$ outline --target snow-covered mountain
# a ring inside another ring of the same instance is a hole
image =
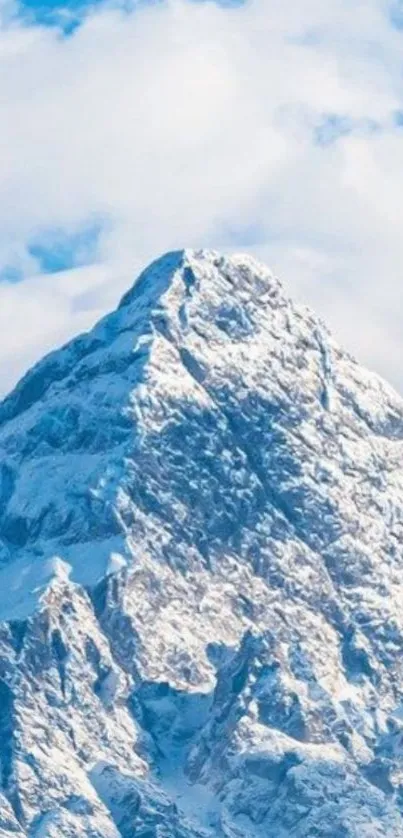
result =
[[[222,257],[215,253],[184,251],[163,256],[142,274],[116,310],[93,329],[36,365],[0,405],[0,838],[118,838],[355,838],[403,835],[403,402],[382,380],[364,370],[336,344],[321,321],[308,310],[294,305],[268,270],[246,256]]]

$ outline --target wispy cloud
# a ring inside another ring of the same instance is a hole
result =
[[[346,0],[301,0],[282,4],[269,0],[249,0],[241,5],[168,0],[120,8],[107,3],[93,6],[67,38],[59,28],[35,24],[5,5],[0,40],[0,297],[2,337],[0,343],[0,388],[5,388],[40,352],[89,324],[117,298],[138,267],[162,251],[177,246],[205,246],[251,250],[273,265],[295,295],[316,306],[331,322],[337,334],[364,360],[403,386],[400,361],[403,345],[397,312],[403,307],[401,209],[403,162],[401,63],[403,36],[397,25],[397,12],[380,0],[352,4]],[[86,242],[79,240],[93,218],[103,220]],[[51,272],[92,263],[56,277]]]

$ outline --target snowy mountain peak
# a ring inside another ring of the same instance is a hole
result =
[[[144,271],[116,309],[88,332],[38,363],[0,405],[0,836],[122,838],[267,838],[360,838],[364,835],[402,837],[403,621],[403,402],[389,386],[363,369],[340,348],[314,313],[291,302],[271,273],[248,256],[224,257],[210,251],[182,251],[165,255]]]
[[[88,357],[96,357],[97,351],[108,346],[112,347],[122,333],[130,331],[133,337],[143,338],[153,330],[153,322],[158,325],[158,316],[164,312],[172,314],[179,323],[179,328],[185,328],[185,311],[193,297],[206,301],[210,300],[212,305],[205,307],[204,316],[208,317],[215,313],[224,327],[226,309],[235,316],[237,311],[241,321],[245,314],[239,310],[247,300],[257,305],[264,294],[270,295],[273,301],[280,298],[280,284],[267,269],[247,255],[236,255],[227,259],[212,251],[184,250],[165,254],[146,268],[123,298],[117,310],[103,319],[92,331],[73,340],[62,349],[52,352],[27,373],[11,394],[0,405],[0,425],[32,407],[34,402],[43,398],[48,389],[67,376]],[[237,307],[235,300],[233,310],[230,305],[232,296],[239,298]],[[214,305],[220,305],[218,311],[214,311]]]
[[[193,286],[198,287],[201,283],[205,286],[225,289],[227,295],[230,288],[235,293],[245,287],[258,293],[265,289],[274,288],[279,289],[279,284],[268,269],[247,254],[236,254],[230,257],[225,257],[214,251],[206,250],[192,250],[188,249],[165,254],[147,267],[121,301],[120,307],[131,304],[140,298],[145,298],[154,305],[170,289],[189,294]]]

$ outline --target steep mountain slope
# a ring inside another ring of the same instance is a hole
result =
[[[249,257],[187,251],[165,255],[142,274],[116,310],[92,330],[37,364],[0,406],[0,836],[117,836],[141,838],[247,838],[403,836],[403,403],[392,389],[342,351],[313,313],[289,302],[276,278]]]

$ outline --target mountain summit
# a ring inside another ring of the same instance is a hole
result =
[[[209,251],[183,251],[163,256],[144,271],[115,310],[92,329],[35,365],[0,406],[0,838],[324,838],[403,837],[403,401],[378,376],[368,373],[337,345],[322,322],[309,309],[293,305],[272,273],[247,256],[224,257]]]

